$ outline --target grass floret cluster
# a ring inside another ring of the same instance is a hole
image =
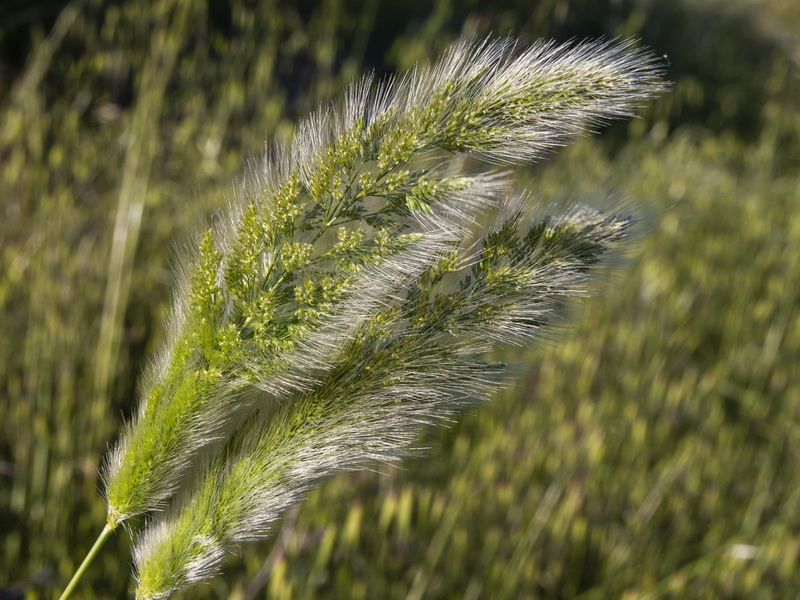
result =
[[[524,51],[505,41],[455,44],[436,64],[421,67],[400,79],[373,86],[369,79],[349,89],[342,106],[320,111],[301,124],[290,145],[276,145],[259,166],[249,169],[226,214],[201,234],[195,253],[188,253],[168,329],[168,344],[147,375],[140,409],[108,461],[104,476],[110,529],[135,516],[163,509],[181,484],[184,488],[162,517],[154,518],[135,550],[139,598],[158,598],[215,573],[223,556],[244,541],[266,534],[279,515],[327,475],[404,456],[422,424],[440,421],[466,402],[484,399],[499,386],[498,365],[486,363],[483,355],[495,345],[544,336],[563,309],[566,297],[588,293],[588,269],[605,258],[630,233],[635,219],[582,207],[562,207],[553,214],[536,215],[536,203],[515,198],[509,181],[483,167],[470,174],[464,171],[464,156],[502,163],[529,161],[610,119],[631,115],[635,108],[664,89],[655,59],[626,43],[538,44]],[[207,465],[196,466],[199,451],[228,437],[226,448]],[[256,412],[236,429],[236,423],[249,409]],[[194,481],[184,475],[190,467],[202,474]],[[491,213],[495,225],[479,227]]]

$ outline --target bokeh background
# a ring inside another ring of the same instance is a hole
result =
[[[175,0],[75,1],[2,0],[0,21],[0,599],[56,598],[105,522],[97,475],[100,460],[136,401],[136,378],[163,335],[160,324],[170,301],[172,249],[208,214],[222,206],[245,160],[261,151],[267,138],[290,135],[295,121],[368,69],[384,75],[437,55],[457,36],[513,35],[525,41],[635,36],[663,57],[674,89],[632,121],[616,124],[519,173],[545,198],[623,198],[642,205],[650,223],[630,262],[575,313],[570,330],[552,347],[501,351],[519,372],[518,384],[490,404],[419,440],[429,451],[400,467],[335,478],[287,516],[280,534],[230,557],[223,576],[179,594],[182,599],[325,598],[798,598],[800,577],[800,4],[795,0],[323,0],[319,1]],[[121,599],[130,595],[130,539],[122,532],[108,543],[73,597]]]

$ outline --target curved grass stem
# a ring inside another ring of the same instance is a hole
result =
[[[75,573],[64,591],[58,600],[67,600],[71,594],[84,573],[103,545],[116,527],[107,523],[96,541]]]

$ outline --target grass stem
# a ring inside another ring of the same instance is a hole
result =
[[[109,538],[115,527],[107,523],[78,569],[73,576],[71,580],[61,596],[59,600],[67,600],[84,573],[108,538]]]

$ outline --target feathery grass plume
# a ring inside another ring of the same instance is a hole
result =
[[[470,398],[484,398],[497,386],[489,375],[497,369],[478,358],[493,343],[542,333],[566,296],[584,289],[585,268],[603,257],[608,243],[627,228],[625,222],[589,210],[568,212],[522,231],[530,216],[522,203],[504,203],[518,211],[484,238],[483,248],[469,250],[470,229],[491,209],[498,209],[508,184],[494,172],[465,173],[461,154],[503,164],[529,161],[608,120],[631,115],[639,105],[664,89],[655,57],[624,43],[537,44],[524,51],[508,40],[454,44],[437,63],[421,67],[399,79],[375,85],[369,78],[349,89],[342,104],[319,111],[300,125],[291,143],[276,145],[261,164],[251,165],[224,218],[203,232],[182,273],[168,329],[168,344],[145,378],[140,409],[107,461],[104,476],[109,519],[98,543],[129,517],[165,508],[201,448],[224,437],[221,425],[246,415],[256,401],[257,415],[227,441],[226,450],[205,470],[201,483],[147,533],[136,553],[141,597],[159,597],[212,573],[227,550],[267,531],[270,522],[322,477],[373,460],[396,459],[412,439],[416,425],[436,421]]]
[[[566,46],[539,44],[515,56],[511,39],[474,45],[464,42],[454,45],[437,64],[421,68],[395,82],[372,88],[369,80],[350,88],[342,107],[320,111],[302,124],[289,147],[277,147],[239,191],[225,221],[204,233],[179,291],[169,329],[170,344],[147,376],[140,409],[107,462],[105,477],[109,525],[164,506],[196,450],[218,435],[219,425],[242,405],[249,389],[258,388],[280,397],[305,387],[310,373],[325,365],[326,350],[370,312],[351,308],[353,319],[340,319],[338,335],[313,336],[328,316],[342,315],[343,303],[352,303],[352,291],[391,278],[388,273],[409,274],[436,254],[434,245],[458,238],[460,228],[474,218],[497,187],[496,180],[454,173],[451,152],[469,153],[504,162],[532,159],[601,121],[630,114],[638,103],[662,89],[652,57],[624,44],[589,43]],[[379,266],[393,259],[392,268]]]

